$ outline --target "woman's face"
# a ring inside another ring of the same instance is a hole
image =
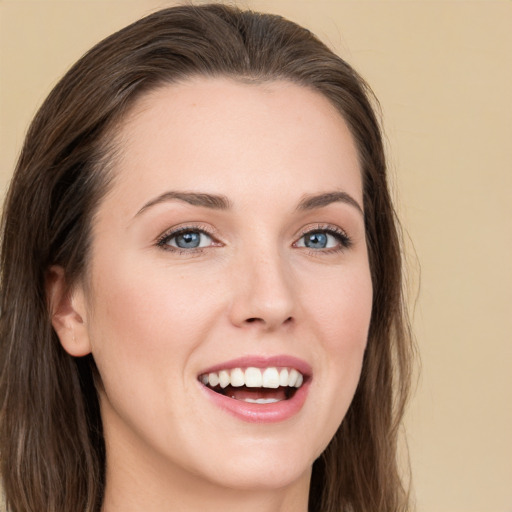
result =
[[[82,298],[85,334],[76,341],[93,353],[103,384],[100,396],[110,470],[129,467],[135,473],[150,469],[157,477],[173,475],[174,481],[201,481],[234,488],[278,488],[309,477],[310,467],[331,439],[347,411],[359,378],[371,313],[372,291],[363,218],[361,173],[354,142],[343,119],[322,95],[289,82],[246,84],[221,78],[193,80],[160,88],[139,100],[120,130],[113,185],[94,217],[89,282],[74,294]]]

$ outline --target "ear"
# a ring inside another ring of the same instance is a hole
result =
[[[53,328],[56,332],[63,347],[69,354],[76,357],[85,356],[91,352],[91,348],[86,321],[85,297],[82,287],[77,287],[73,291],[68,288],[64,269],[59,266],[53,266],[47,271],[45,284],[46,290],[46,295],[49,306]]]

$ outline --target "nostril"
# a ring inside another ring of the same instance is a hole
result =
[[[265,323],[264,319],[256,317],[252,317],[245,320],[246,323],[254,323],[258,322]],[[292,323],[293,319],[290,315],[283,323],[284,324]]]

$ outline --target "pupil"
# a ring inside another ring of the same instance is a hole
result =
[[[327,243],[327,235],[324,233],[312,233],[306,236],[305,245],[310,248],[320,249],[326,247]]]
[[[199,246],[200,240],[200,234],[195,232],[188,232],[178,235],[176,238],[176,245],[181,248],[195,248]]]

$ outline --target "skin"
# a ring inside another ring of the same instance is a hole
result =
[[[66,295],[64,271],[54,266],[49,291],[54,307],[53,322],[65,349],[74,356],[93,353],[103,382],[99,392],[107,450],[107,482],[103,512],[210,510],[306,511],[312,463],[326,447],[347,412],[359,378],[371,314],[372,290],[362,210],[343,200],[305,210],[296,208],[305,196],[342,191],[362,207],[362,183],[356,148],[344,120],[325,98],[314,91],[286,82],[246,84],[227,79],[200,78],[158,89],[141,98],[128,115],[117,137],[120,148],[114,183],[95,215],[88,278]],[[313,372],[307,399],[299,412],[287,420],[273,423],[250,423],[225,412],[205,397],[197,376],[209,366],[247,355],[271,356],[284,353],[307,361]],[[200,249],[179,251],[158,243],[169,230],[184,226],[205,231]],[[229,209],[214,209],[171,198],[143,207],[167,191],[208,193],[227,197]],[[315,229],[341,229],[351,240],[349,248],[330,234],[328,249],[305,248],[304,233]]]

